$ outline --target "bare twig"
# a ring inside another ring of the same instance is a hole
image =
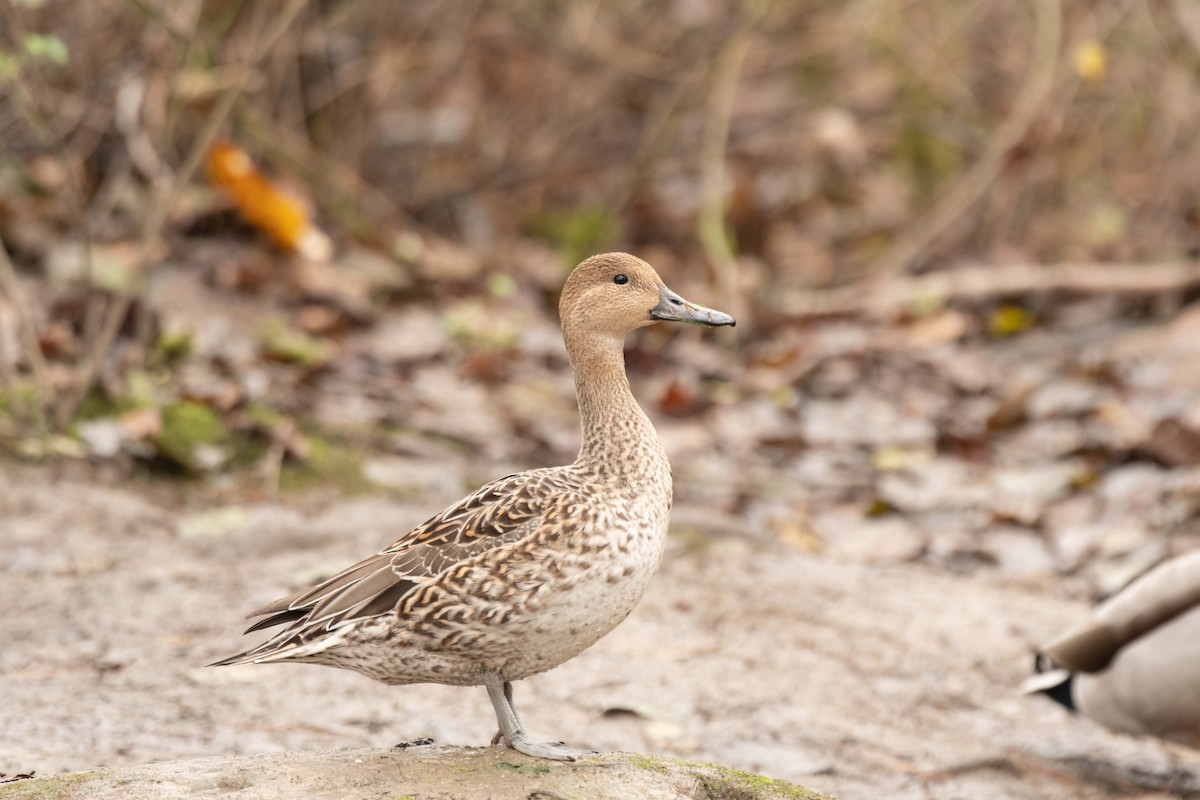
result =
[[[232,85],[221,95],[195,139],[187,156],[173,179],[165,180],[157,190],[143,221],[138,255],[134,263],[132,286],[144,275],[157,240],[176,202],[180,189],[191,180],[220,128],[253,75],[256,67],[294,22],[309,0],[292,0],[279,15],[272,20],[256,44],[248,61],[242,64]],[[132,289],[115,299],[106,315],[99,334],[85,355],[74,391],[65,392],[62,400],[55,410],[55,424],[61,428],[69,422],[97,379],[101,365],[108,353],[133,302],[135,295]]]
[[[272,502],[276,501],[279,495],[282,470],[287,451],[285,446],[282,442],[273,440],[269,446],[262,460],[261,464],[265,494],[268,500]]]
[[[702,188],[702,202],[697,221],[698,237],[706,255],[717,274],[721,303],[737,316],[742,316],[738,288],[737,260],[726,229],[726,153],[733,104],[743,61],[754,29],[765,15],[769,5],[769,0],[755,2],[747,19],[727,41],[714,64],[707,118],[701,152]]]
[[[354,169],[316,147],[304,136],[272,124],[269,118],[258,109],[246,107],[239,111],[238,119],[246,136],[258,147],[283,162],[317,191],[320,207],[348,229],[367,239],[379,237],[379,233],[401,221],[407,226],[417,227],[405,211],[386,193],[371,184]]]
[[[932,273],[916,277],[888,276],[876,281],[829,290],[783,292],[778,295],[771,307],[777,312],[793,316],[819,316],[832,314],[889,312],[927,299],[948,300],[984,299],[1001,295],[1066,291],[1090,294],[1137,295],[1181,290],[1200,285],[1200,262],[1182,263],[1130,264],[1071,263],[1067,264],[1017,264],[971,267]]]
[[[19,347],[15,343],[10,347],[10,327],[4,318],[0,315],[0,388],[7,397],[10,420],[5,420],[0,416],[0,430],[19,427],[20,421],[27,419],[27,406],[19,390],[14,361],[10,361],[10,354],[14,354]]]
[[[623,209],[635,198],[648,182],[653,168],[663,152],[667,140],[676,130],[681,117],[680,111],[684,100],[692,87],[684,83],[679,83],[674,86],[670,92],[647,117],[640,143],[631,161],[630,177],[620,201],[614,204]]]
[[[623,194],[614,205],[623,210],[637,197],[650,180],[653,168],[662,156],[683,118],[683,112],[693,100],[693,96],[703,89],[705,74],[711,71],[713,65],[709,63],[699,63],[692,68],[686,76],[674,82],[666,94],[647,115],[642,137],[631,163],[629,171],[630,176]]]
[[[195,4],[189,32],[178,55],[180,66],[186,66],[192,59],[194,50],[202,48],[205,41],[221,41],[229,26],[241,12],[244,0],[237,0],[225,6],[222,24],[215,29],[210,24],[205,34],[201,36],[200,25],[204,12],[205,5],[202,1]],[[175,134],[182,117],[185,104],[177,88],[172,88],[168,100],[164,123],[158,137],[158,152],[167,152],[175,140]]]
[[[736,291],[737,270],[736,257],[730,242],[726,222],[727,199],[726,182],[726,151],[733,100],[740,68],[748,45],[748,34],[743,30],[735,34],[725,45],[715,67],[707,120],[701,153],[702,182],[701,187],[702,202],[697,221],[697,233],[705,254],[717,273],[722,303],[737,315],[738,309],[733,308]]]
[[[1200,71],[1200,33],[1195,30],[1184,17],[1179,6],[1171,0],[1154,0],[1147,5],[1151,18],[1173,57],[1185,63],[1194,71]]]
[[[192,39],[191,32],[178,27],[175,23],[158,9],[144,0],[124,0],[127,4],[135,9],[140,15],[166,32],[178,43],[186,47],[190,44]]]
[[[896,242],[887,254],[866,269],[869,274],[889,274],[904,268],[935,239],[952,225],[980,199],[1000,174],[1009,155],[1025,137],[1054,86],[1062,39],[1062,0],[1032,0],[1036,16],[1034,50],[1028,75],[1009,115],[990,136],[978,161],[938,198],[930,210]]]
[[[676,64],[664,57],[641,47],[624,36],[616,35],[605,27],[598,16],[603,3],[596,0],[585,7],[578,3],[569,28],[574,45],[584,50],[610,68],[655,81],[676,81],[680,73]],[[684,77],[683,82],[687,82],[688,78]]]
[[[45,414],[47,391],[46,364],[42,353],[36,328],[29,312],[30,307],[20,285],[17,274],[2,240],[0,240],[0,289],[7,295],[16,315],[20,342],[33,375],[36,395],[32,416],[39,434],[44,433],[46,428]]]

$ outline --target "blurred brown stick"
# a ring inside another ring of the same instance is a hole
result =
[[[242,107],[238,118],[244,133],[262,152],[284,162],[286,167],[303,177],[307,184],[318,188],[316,202],[343,226],[365,240],[389,244],[387,234],[401,224],[407,228],[418,228],[418,224],[386,193],[371,184],[357,171],[313,145],[311,140],[287,128],[274,124],[266,114],[254,107]]]
[[[168,34],[178,43],[187,47],[193,38],[192,32],[178,27],[168,16],[145,0],[126,0],[127,3],[146,19],[156,25]]]
[[[927,213],[901,236],[884,256],[866,269],[868,275],[890,274],[903,269],[941,234],[960,218],[983,196],[1000,174],[1009,155],[1024,139],[1054,87],[1062,36],[1062,0],[1032,0],[1036,18],[1033,51],[1029,73],[1009,115],[989,136],[979,160],[942,194]]]
[[[135,287],[147,269],[150,256],[175,203],[180,189],[190,181],[210,147],[217,133],[253,75],[255,68],[290,27],[308,4],[308,0],[292,0],[281,13],[270,21],[256,43],[248,60],[241,65],[232,84],[219,98],[173,179],[164,180],[155,193],[155,199],[145,217],[141,231],[138,257],[135,261],[130,291],[119,296],[108,309],[98,335],[85,355],[73,390],[66,392],[54,411],[54,424],[61,429],[68,424],[97,380],[102,363],[110,350],[135,298]]]
[[[697,220],[697,233],[700,243],[718,278],[720,303],[737,317],[744,317],[744,309],[739,298],[737,261],[726,223],[728,189],[727,184],[726,154],[734,100],[743,62],[750,43],[751,34],[765,15],[770,5],[769,0],[758,0],[750,4],[747,18],[727,41],[718,56],[712,71],[712,86],[709,98],[708,111],[701,148],[701,204]]]
[[[979,299],[1005,295],[1067,291],[1090,294],[1138,295],[1181,290],[1200,285],[1200,262],[1181,263],[1127,264],[1070,263],[1066,264],[1007,264],[961,268],[914,277],[892,276],[829,290],[780,292],[771,304],[774,311],[791,316],[802,317],[852,313],[877,313],[894,311],[918,302],[933,299],[941,301]]]
[[[8,297],[16,315],[19,339],[34,378],[35,396],[32,413],[32,420],[40,435],[47,429],[45,416],[47,389],[46,365],[36,328],[29,312],[30,306],[20,286],[20,282],[3,241],[0,241],[0,290]],[[18,387],[14,385],[9,390],[13,395],[11,401],[15,408],[19,406]],[[11,374],[6,363],[4,369],[5,376]],[[0,352],[0,359],[6,359],[6,354]]]
[[[1173,57],[1187,63],[1192,70],[1200,69],[1200,39],[1195,31],[1184,18],[1181,7],[1171,0],[1154,0],[1147,5],[1151,19],[1162,37]]]

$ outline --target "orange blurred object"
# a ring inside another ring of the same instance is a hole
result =
[[[327,260],[331,254],[332,247],[329,238],[312,223],[305,207],[299,200],[274,184],[256,168],[249,155],[230,142],[216,142],[209,151],[207,163],[208,176],[212,183],[223,188],[232,198],[240,214],[247,222],[265,233],[277,247],[316,260]]]

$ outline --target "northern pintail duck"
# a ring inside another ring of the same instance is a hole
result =
[[[1087,619],[1043,648],[1036,663],[1038,674],[1026,682],[1026,691],[1043,693],[1111,729],[1128,733],[1152,735],[1200,749],[1200,551],[1169,560],[1151,570],[1097,607]]]
[[[574,464],[513,474],[486,485],[407,533],[386,549],[323,582],[255,610],[249,617],[264,617],[246,632],[286,625],[266,642],[214,665],[294,661],[346,668],[388,684],[485,685],[499,724],[496,739],[523,753],[548,759],[574,760],[582,751],[529,739],[513,705],[511,682],[551,669],[578,655],[622,622],[642,597],[662,555],[672,501],[672,471],[655,429],[632,395],[624,367],[623,342],[628,332],[663,320],[715,327],[736,324],[730,315],[689,303],[668,288],[651,266],[630,254],[616,253],[591,257],[574,269],[565,284],[559,304],[563,336],[573,372],[582,425],[582,446]]]

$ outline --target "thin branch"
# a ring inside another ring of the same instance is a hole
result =
[[[1154,0],[1147,5],[1153,23],[1163,38],[1172,57],[1184,63],[1194,72],[1200,72],[1200,35],[1185,19],[1178,4],[1169,0]]]
[[[190,31],[178,56],[178,71],[186,70],[193,59],[195,49],[203,47],[206,41],[221,41],[233,19],[240,14],[245,0],[236,0],[225,8],[223,24],[202,35],[200,27],[204,11],[204,4],[202,0],[196,3]],[[168,95],[166,113],[164,123],[158,137],[158,152],[166,152],[175,140],[175,133],[183,117],[184,102],[178,87],[172,85]]]
[[[868,274],[889,274],[903,269],[941,234],[965,214],[985,193],[999,176],[1011,152],[1024,140],[1053,88],[1061,49],[1062,27],[1062,0],[1032,0],[1036,16],[1034,50],[1029,73],[1010,114],[990,136],[978,161],[939,197],[932,208],[896,242],[887,254],[866,269]]]
[[[706,73],[712,72],[713,64],[701,62],[694,65],[687,75],[675,81],[667,92],[646,115],[646,121],[638,147],[631,160],[628,179],[623,193],[614,203],[615,207],[623,211],[644,189],[651,179],[653,170],[674,137],[683,118],[683,113],[694,100],[693,95],[703,88]]]
[[[48,391],[46,363],[40,345],[37,331],[29,311],[30,306],[21,287],[20,282],[3,241],[0,239],[0,289],[7,295],[16,314],[20,342],[33,374],[36,395],[33,413],[33,421],[39,433],[44,433],[46,429],[45,409]]]
[[[753,30],[766,14],[769,4],[768,0],[755,3],[747,19],[724,45],[714,65],[708,111],[701,152],[701,188],[702,202],[697,221],[697,234],[706,256],[716,271],[722,304],[737,316],[741,316],[741,304],[739,299],[737,260],[728,236],[726,225],[727,198],[726,155],[732,112],[738,81]]]
[[[245,106],[239,110],[238,121],[245,136],[258,147],[301,177],[312,186],[322,209],[360,237],[380,239],[380,231],[386,231],[399,222],[407,226],[417,227],[405,211],[386,193],[371,184],[356,170],[313,145],[306,137],[272,124],[267,115],[257,108]]]
[[[656,82],[671,82],[679,80],[677,65],[668,58],[640,47],[625,36],[617,35],[605,28],[599,16],[602,3],[597,1],[589,4],[586,10],[581,10],[581,4],[576,6],[569,29],[573,44],[610,68]]]
[[[0,388],[7,397],[10,422],[19,424],[20,420],[26,419],[27,407],[20,392],[16,373],[15,354],[21,345],[13,343],[10,347],[10,326],[4,316],[0,314]],[[5,421],[0,417],[0,424]],[[11,361],[9,355],[13,353]]]
[[[179,27],[158,9],[144,0],[125,0],[126,4],[132,7],[139,14],[148,21],[159,27],[167,33],[179,44],[185,47],[189,46],[192,39],[191,32]]]
[[[871,282],[822,291],[779,292],[771,306],[774,311],[790,316],[803,317],[855,313],[888,313],[931,298],[943,301],[985,299],[998,296],[1067,291],[1085,294],[1146,295],[1183,290],[1200,285],[1200,262],[1182,263],[1130,264],[1073,263],[1061,264],[1018,264],[971,267],[931,273],[917,277],[887,276]]]

